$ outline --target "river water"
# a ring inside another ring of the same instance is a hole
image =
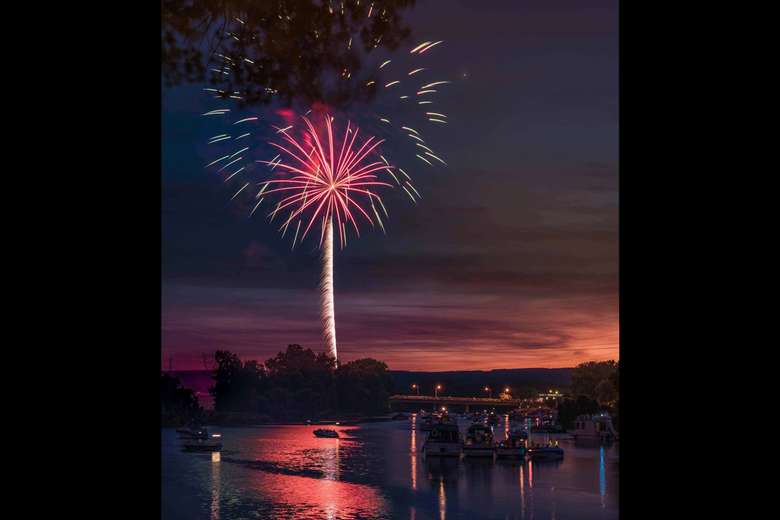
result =
[[[273,426],[238,428],[209,428],[222,434],[223,450],[221,454],[182,453],[175,429],[162,429],[162,519],[414,519],[502,519],[614,519],[618,517],[618,447],[581,446],[563,436],[556,436],[566,453],[562,461],[535,461],[515,462],[472,459],[450,460],[427,458],[420,452],[427,433],[415,431],[410,420],[337,427],[341,439],[316,438],[313,434],[314,426]],[[496,441],[503,439],[508,427],[505,416],[495,428]],[[550,436],[532,434],[532,441],[543,442]],[[468,421],[458,421],[462,432],[468,427]]]

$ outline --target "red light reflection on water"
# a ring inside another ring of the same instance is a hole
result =
[[[371,486],[340,481],[340,469],[341,459],[357,441],[351,440],[348,431],[357,428],[340,426],[328,427],[337,430],[341,438],[337,439],[315,437],[312,431],[323,426],[300,427],[292,426],[266,430],[268,435],[260,435],[251,450],[250,456],[256,459],[274,463],[286,469],[315,470],[322,472],[323,478],[317,478],[259,471],[253,473],[251,487],[260,494],[266,495],[279,506],[281,517],[308,519],[331,519],[374,518],[383,515],[386,510],[385,499]]]
[[[278,504],[281,510],[291,514],[290,518],[313,519],[328,519],[375,518],[381,516],[386,510],[384,498],[374,488],[364,485],[331,480],[279,474],[274,474],[258,471],[253,477],[251,485],[259,493],[270,496],[274,502]]]

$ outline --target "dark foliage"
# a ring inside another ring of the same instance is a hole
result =
[[[162,374],[160,381],[161,413],[162,420],[164,424],[184,424],[199,419],[202,414],[202,408],[199,406],[197,398],[191,389],[184,388],[181,384],[180,380],[167,374]]]
[[[558,421],[564,429],[571,429],[578,415],[594,414],[600,412],[602,408],[596,401],[585,396],[580,395],[574,399],[563,399],[558,405]]]
[[[215,412],[219,414],[251,414],[279,420],[295,420],[316,418],[335,413],[366,414],[382,413],[388,410],[388,398],[392,383],[385,364],[372,359],[361,359],[341,365],[337,368],[334,359],[323,353],[317,354],[296,344],[288,346],[286,352],[280,352],[262,365],[254,361],[242,362],[235,354],[220,350],[214,355],[218,366],[213,375],[215,383],[210,392],[214,397]]]
[[[571,382],[571,393],[575,396],[584,396],[597,401],[602,404],[609,405],[614,404],[618,398],[618,378],[619,364],[613,360],[602,362],[589,362],[580,364],[572,371]]]
[[[365,55],[380,47],[394,49],[410,36],[410,29],[402,22],[401,13],[415,4],[415,0],[374,0],[338,2],[315,0],[162,0],[162,74],[167,85],[174,85],[186,82],[203,82],[207,79],[221,90],[226,97],[237,92],[244,104],[268,103],[273,95],[288,104],[297,99],[308,104],[319,101],[336,107],[371,95],[373,91],[365,88],[366,78],[359,75]]]
[[[388,399],[392,386],[392,381],[385,363],[369,358],[363,358],[341,365],[336,372],[338,401],[343,411],[375,414],[386,413],[388,409]]]

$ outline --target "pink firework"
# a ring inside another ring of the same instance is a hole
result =
[[[285,229],[297,218],[296,239],[303,221],[305,227],[301,239],[305,237],[316,222],[321,222],[320,246],[326,237],[328,225],[336,224],[342,248],[345,243],[347,226],[352,226],[359,237],[360,231],[359,220],[365,220],[373,226],[375,222],[384,227],[373,202],[377,202],[384,208],[381,198],[375,191],[380,187],[393,187],[388,183],[378,179],[379,172],[387,172],[397,180],[392,171],[392,167],[382,156],[382,161],[370,159],[384,141],[371,136],[364,140],[360,146],[354,146],[358,139],[359,129],[348,123],[340,144],[335,141],[331,117],[325,116],[326,135],[323,141],[311,121],[303,116],[306,127],[301,142],[291,136],[288,128],[279,130],[286,144],[269,143],[281,152],[276,161],[259,161],[274,167],[281,168],[289,177],[265,181],[261,195],[280,193],[285,194],[272,212],[271,217],[284,210],[289,210],[289,214],[281,229]],[[270,185],[275,186],[269,190],[264,190]]]
[[[371,209],[378,224],[383,227],[381,219],[374,205],[375,200],[384,208],[381,198],[373,191],[380,187],[393,187],[388,183],[380,181],[377,174],[384,171],[396,178],[389,163],[380,155],[382,162],[368,159],[384,141],[369,137],[359,147],[355,146],[360,131],[348,122],[340,145],[334,142],[333,130],[330,117],[325,115],[326,141],[322,142],[314,126],[309,119],[303,117],[307,127],[300,143],[288,133],[290,127],[279,130],[287,144],[269,143],[281,152],[276,161],[261,161],[273,168],[280,167],[289,177],[265,181],[259,194],[283,193],[284,197],[271,213],[272,217],[281,211],[290,210],[282,229],[286,230],[292,221],[298,219],[295,242],[302,222],[306,222],[301,241],[317,221],[321,222],[320,244],[322,248],[323,269],[320,281],[323,333],[330,355],[337,360],[333,274],[333,231],[334,219],[337,226],[342,247],[345,243],[347,226],[351,225],[359,236],[358,220],[364,219],[374,226],[374,220],[366,210]],[[265,191],[269,185],[275,185],[272,189]]]

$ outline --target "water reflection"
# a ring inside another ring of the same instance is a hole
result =
[[[521,465],[519,469],[519,484],[520,488],[521,510],[521,518],[524,519],[525,517],[525,500],[524,467]]]
[[[221,456],[220,452],[212,452],[212,498],[210,508],[210,520],[218,520],[220,517],[220,503],[221,481],[220,475],[221,471],[221,464],[219,464]]]
[[[382,519],[407,518],[416,519],[477,518],[489,510],[494,518],[521,518],[525,520],[559,518],[599,518],[607,520],[617,519],[616,486],[607,486],[607,479],[617,479],[617,465],[605,463],[618,457],[614,447],[583,448],[563,438],[559,442],[566,451],[563,461],[503,461],[426,457],[418,452],[424,433],[410,431],[411,421],[395,421],[349,428],[337,427],[342,439],[316,438],[308,426],[285,426],[228,429],[223,434],[224,449],[219,462],[211,462],[211,454],[188,454],[176,449],[176,434],[171,430],[172,445],[163,444],[163,518],[215,519],[220,518],[297,518],[302,520],[332,518],[348,520],[361,518]],[[506,430],[506,425],[498,424],[496,431]]]
[[[416,435],[416,414],[412,414],[411,425],[411,430],[410,453],[411,481],[412,489],[416,491],[417,489],[417,458]]]
[[[606,481],[604,454],[604,448],[602,445],[600,448],[599,477],[599,489],[602,509],[605,507]]]
[[[444,480],[441,476],[439,483],[439,516],[440,520],[445,520],[446,516],[446,494],[444,484]]]

